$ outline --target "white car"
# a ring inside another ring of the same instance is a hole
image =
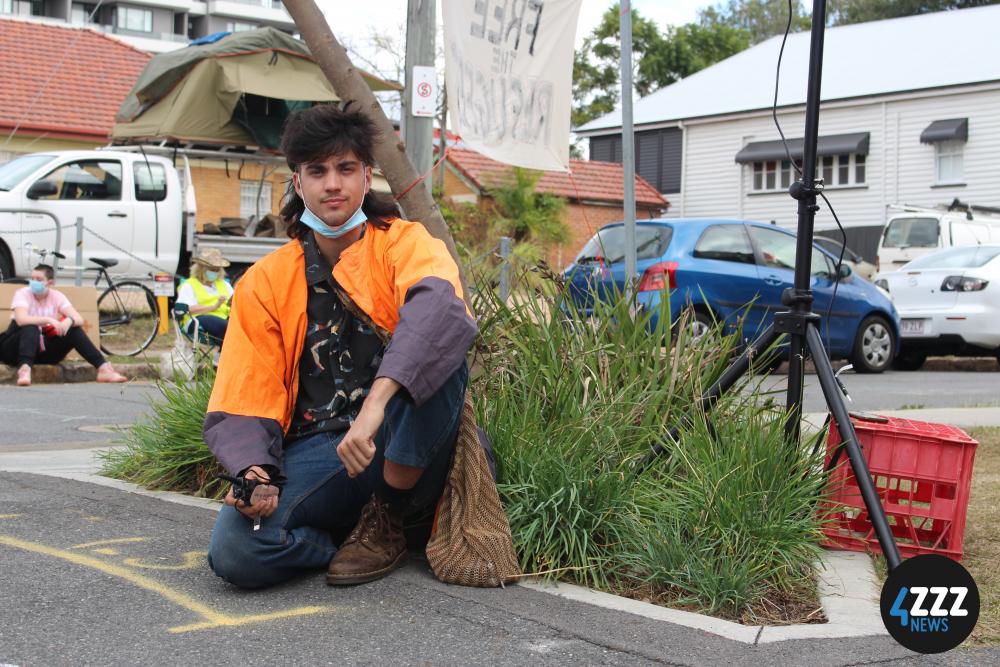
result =
[[[901,350],[893,364],[899,370],[917,370],[929,355],[997,356],[1000,360],[1000,242],[979,245],[950,248],[929,253],[911,261],[895,271],[881,274],[876,284],[889,291],[901,318]]]

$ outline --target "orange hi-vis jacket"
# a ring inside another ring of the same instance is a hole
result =
[[[307,330],[307,287],[304,250],[300,242],[294,239],[252,266],[237,283],[230,318],[203,433],[211,450],[225,467],[236,474],[251,465],[280,464],[284,438],[292,420],[299,384],[298,369]],[[465,304],[457,266],[442,241],[432,237],[421,224],[394,218],[386,229],[368,222],[363,236],[343,251],[333,269],[333,278],[352,300],[377,325],[393,334],[376,376],[397,379],[415,403],[423,403],[459,367],[478,330]]]

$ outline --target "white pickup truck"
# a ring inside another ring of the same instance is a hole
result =
[[[79,238],[84,266],[90,257],[118,260],[111,274],[146,279],[158,271],[185,276],[192,251],[205,247],[217,247],[232,263],[235,274],[284,243],[286,239],[194,234],[195,197],[184,155],[178,160],[179,168],[167,157],[129,150],[56,151],[23,155],[0,166],[0,278],[26,277],[39,257],[32,255],[31,247],[60,251],[73,263]],[[65,277],[72,272],[59,271]],[[57,233],[55,219],[61,228]]]

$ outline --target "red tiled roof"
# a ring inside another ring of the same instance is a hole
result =
[[[551,171],[543,172],[536,186],[538,191],[565,197],[571,200],[583,200],[622,203],[624,199],[624,172],[622,164],[570,159],[570,173]],[[469,149],[451,148],[447,154],[447,160],[478,188],[483,189],[504,181],[509,176],[511,167]],[[656,189],[640,176],[636,175],[635,180],[636,204],[648,208],[667,208],[670,204]]]
[[[56,26],[16,20],[0,19],[0,69],[3,73],[3,83],[0,87],[0,126],[10,130],[20,123],[20,130],[57,136],[81,136],[104,140],[110,135],[116,111],[152,55],[90,29]]]

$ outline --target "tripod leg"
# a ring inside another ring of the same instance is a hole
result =
[[[716,381],[698,401],[697,405],[682,416],[677,425],[670,428],[668,432],[668,440],[677,442],[681,428],[691,424],[697,412],[706,413],[712,409],[719,398],[735,384],[750,368],[752,360],[762,355],[775,343],[780,335],[772,324],[755,340],[727,367]],[[646,457],[636,470],[640,472],[649,466],[655,458],[666,451],[666,446],[658,443],[652,447],[651,453]]]
[[[900,553],[887,521],[886,515],[872,480],[871,474],[858,443],[857,436],[842,395],[837,384],[833,369],[825,350],[819,330],[812,322],[806,326],[806,344],[809,348],[824,395],[845,444],[845,449],[881,548],[891,572],[901,563]]]

